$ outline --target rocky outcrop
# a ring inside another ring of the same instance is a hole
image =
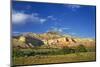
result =
[[[84,39],[80,38],[80,39],[66,37],[61,37],[56,39],[42,40],[46,46],[47,44],[48,46],[53,48],[54,46],[60,48],[68,46],[69,47],[74,47],[80,45],[80,44],[85,46],[88,47],[94,47],[95,45],[95,41],[91,39]]]
[[[66,37],[62,37],[55,39],[43,40],[41,41],[43,41],[45,45],[47,45],[51,47],[54,46],[59,47],[63,48],[62,47],[68,46],[72,44],[76,44],[76,41],[74,39]]]
[[[35,48],[33,47],[44,45],[44,43],[39,39],[34,37],[26,36],[19,36],[17,37],[12,39],[12,41],[13,47],[26,48]]]
[[[29,48],[33,48],[38,46],[44,48],[44,47],[47,48],[62,48],[68,46],[68,47],[72,47],[80,45],[80,44],[85,46],[88,47],[95,47],[95,40],[91,39],[83,38],[68,37],[60,35],[56,33],[48,32],[49,33],[40,34],[36,34],[30,33],[18,36],[14,37],[13,37],[12,41],[13,47]]]
[[[13,38],[12,40],[12,44],[14,48],[29,48],[29,47],[26,43],[22,42],[17,39]]]

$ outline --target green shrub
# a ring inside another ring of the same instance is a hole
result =
[[[87,50],[84,45],[81,44],[78,46],[77,47],[75,50],[77,52],[87,52]]]
[[[70,47],[64,47],[61,49],[47,49],[49,50],[45,49],[41,49],[37,48],[38,49],[32,49],[31,51],[27,49],[26,50],[14,49],[13,52],[13,57],[22,57],[29,56],[42,55],[60,55],[74,53],[83,52],[87,52],[87,50],[84,45],[80,44],[80,45],[74,48]]]
[[[33,51],[27,51],[23,52],[23,55],[26,56],[34,56],[35,54],[35,52]]]
[[[24,56],[23,52],[22,52],[18,49],[14,49],[13,52],[13,57],[17,57]]]
[[[13,52],[13,57],[19,57],[30,56],[34,56],[35,54],[35,52],[33,51],[22,51],[19,49],[14,49]]]
[[[64,54],[75,53],[75,50],[71,48],[67,47],[66,47],[62,48],[63,55]]]

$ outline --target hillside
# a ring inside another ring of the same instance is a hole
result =
[[[16,36],[13,36],[12,39],[12,43],[14,48],[18,47],[19,48],[32,48],[36,47],[43,48],[57,48],[70,47],[74,47],[80,45],[80,44],[85,46],[88,47],[95,47],[95,40],[90,38],[84,38],[72,37],[69,35],[64,36],[66,35],[62,35],[56,32],[49,32],[41,34],[38,34],[30,32],[28,33],[24,33],[20,35]]]

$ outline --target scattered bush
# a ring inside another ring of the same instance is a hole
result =
[[[14,49],[13,52],[13,57],[17,57],[24,56],[24,54],[18,49]]]
[[[24,56],[22,57],[29,56],[42,55],[60,55],[72,53],[85,52],[87,52],[87,50],[84,45],[81,44],[75,48],[65,47],[61,49],[50,49],[46,50],[42,49],[44,50],[40,49],[39,51],[36,49],[32,49],[32,51],[28,50],[24,51],[25,50],[21,51],[20,49],[14,49],[13,52],[13,57],[19,57]]]
[[[84,45],[81,44],[78,46],[77,47],[75,50],[77,52],[87,52],[87,50]]]

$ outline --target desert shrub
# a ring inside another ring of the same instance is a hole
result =
[[[13,50],[13,57],[26,57],[30,56],[43,55],[60,55],[73,53],[78,52],[86,52],[87,51],[85,47],[83,45],[79,45],[79,46],[76,47],[78,48],[65,47],[64,47],[60,49],[40,49],[38,48],[30,50],[29,49],[23,50],[17,49]]]
[[[86,48],[88,52],[95,52],[96,51],[96,47],[88,47]]]
[[[18,49],[14,49],[13,52],[13,57],[17,57],[24,56],[23,52]]]
[[[54,51],[56,50],[53,50],[49,52],[49,55],[58,55],[62,53],[62,51],[60,50]]]
[[[68,47],[64,47],[63,49],[62,47],[62,53],[65,54],[74,53],[76,51],[73,49]]]
[[[78,46],[77,47],[75,50],[77,52],[87,52],[87,50],[84,45],[81,44]]]
[[[13,51],[13,55],[11,56],[16,57],[21,57],[30,56],[34,56],[35,54],[35,52],[33,51],[22,51],[19,49],[14,49]]]
[[[25,55],[23,56],[34,56],[35,54],[35,52],[33,51],[26,51],[22,53]]]
[[[43,52],[42,51],[40,52],[35,52],[35,55],[48,55],[48,52],[47,51]]]
[[[71,48],[70,51],[70,53],[75,53],[75,49]]]

